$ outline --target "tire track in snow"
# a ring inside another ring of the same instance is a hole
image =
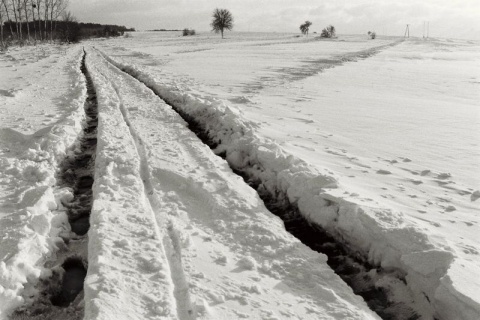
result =
[[[50,277],[42,280],[39,286],[40,295],[31,305],[24,309],[19,309],[12,315],[11,319],[43,319],[56,320],[67,319],[74,320],[83,318],[83,287],[88,268],[87,247],[88,243],[89,217],[92,209],[93,197],[92,191],[97,136],[98,115],[96,94],[91,77],[85,65],[86,54],[84,50],[80,69],[85,78],[87,90],[87,97],[84,103],[85,118],[83,124],[83,130],[61,164],[59,170],[59,186],[70,188],[73,194],[69,197],[65,197],[63,202],[72,231],[69,235],[64,235],[64,243],[57,253],[56,260],[47,262],[45,266],[51,273]]]
[[[274,70],[278,74],[275,76],[264,76],[250,84],[248,84],[244,90],[244,93],[258,92],[268,86],[279,86],[293,82],[303,80],[321,73],[326,70],[342,66],[349,62],[354,62],[367,59],[374,56],[387,49],[398,45],[404,41],[403,39],[387,44],[366,49],[361,51],[351,52],[326,58],[316,59],[304,60],[302,65],[294,67],[282,68]]]
[[[326,254],[329,258],[329,264],[344,280],[353,290],[357,294],[361,295],[372,309],[384,319],[396,319],[413,320],[421,318],[414,309],[414,299],[407,294],[399,300],[394,293],[376,286],[376,281],[388,279],[395,286],[399,286],[399,290],[405,292],[405,280],[404,275],[395,271],[384,270],[379,267],[370,265],[367,258],[351,250],[348,245],[338,240],[318,225],[313,225],[309,222],[299,213],[299,209],[288,201],[288,197],[279,190],[272,194],[263,187],[261,182],[253,173],[257,170],[250,168],[240,171],[231,166],[233,171],[243,177],[245,181],[253,187],[264,201],[268,209],[284,220],[288,231],[314,250]],[[117,68],[141,82],[175,110],[188,124],[190,129],[207,145],[214,150],[218,144],[210,138],[208,131],[195,118],[184,112],[176,106],[175,102],[169,102],[168,98],[164,98],[158,91],[133,73],[113,63]],[[340,210],[336,203],[327,204],[329,210]],[[111,62],[106,55],[103,56]]]
[[[161,234],[160,230],[167,230],[167,234],[163,238],[163,242],[170,268],[170,274],[174,287],[174,294],[177,306],[177,314],[180,320],[191,320],[196,319],[190,297],[188,283],[183,268],[182,261],[180,240],[175,230],[173,223],[167,219],[165,215],[161,214],[161,204],[155,193],[151,180],[150,171],[148,167],[147,154],[144,143],[133,127],[128,117],[128,112],[123,103],[122,96],[120,88],[113,83],[114,88],[120,101],[120,110],[124,120],[128,127],[136,147],[136,151],[140,159],[140,173],[144,186],[145,195],[148,200],[153,213],[157,225],[155,227],[157,234]]]

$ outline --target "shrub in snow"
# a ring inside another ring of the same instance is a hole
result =
[[[196,33],[194,29],[189,29],[185,28],[182,33],[183,35],[184,36],[195,35]]]
[[[328,26],[322,30],[321,37],[326,38],[331,38],[336,36],[336,31],[334,26],[330,25]]]
[[[368,35],[369,35],[371,39],[375,39],[376,37],[376,33],[374,32],[368,31]]]

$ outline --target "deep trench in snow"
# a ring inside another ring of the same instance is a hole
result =
[[[45,267],[51,270],[51,277],[41,280],[37,286],[40,293],[34,302],[25,308],[17,309],[10,319],[18,319],[79,320],[83,318],[83,288],[88,266],[87,257],[88,231],[90,226],[89,219],[93,201],[92,187],[94,179],[94,165],[97,140],[98,113],[96,95],[92,80],[85,65],[86,52],[84,51],[81,63],[81,71],[85,78],[87,89],[87,97],[84,104],[85,118],[83,125],[83,130],[61,164],[58,173],[58,187],[69,187],[73,192],[73,199],[67,203],[63,203],[72,232],[69,237],[64,238],[65,246],[56,253],[56,260],[46,262]]]
[[[233,172],[242,177],[246,183],[256,190],[268,210],[282,219],[287,231],[313,250],[328,255],[328,265],[351,287],[355,294],[359,295],[366,301],[367,305],[383,319],[415,320],[420,318],[419,314],[412,307],[414,300],[412,296],[400,301],[395,298],[393,293],[375,285],[376,279],[371,275],[373,270],[376,276],[380,275],[406,283],[404,276],[397,271],[385,270],[378,266],[370,265],[367,257],[350,249],[348,245],[336,238],[320,226],[309,222],[302,215],[296,205],[290,203],[287,197],[279,191],[274,195],[261,186],[261,182],[254,176],[249,176],[247,169],[240,171],[229,164]],[[183,111],[171,101],[160,94],[156,89],[140,79],[127,69],[112,63],[116,67],[137,80],[148,88],[183,118],[187,123],[190,130],[195,133],[198,138],[212,150],[216,148],[218,144],[210,138],[207,130],[194,118]],[[225,160],[225,154],[217,154]]]

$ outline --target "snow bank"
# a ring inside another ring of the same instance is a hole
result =
[[[66,107],[73,110],[71,114],[50,127],[46,127],[28,136],[9,128],[0,128],[0,144],[2,148],[0,160],[0,188],[13,205],[5,206],[0,221],[3,237],[0,241],[0,319],[6,319],[9,313],[32,298],[36,293],[34,287],[38,280],[44,273],[44,263],[63,241],[59,236],[63,232],[68,232],[67,218],[60,201],[72,197],[70,190],[55,187],[56,182],[55,175],[60,162],[80,131],[86,90],[84,79],[79,69],[81,58],[81,50],[75,50],[75,63],[71,66],[75,81],[75,88],[71,90]]]
[[[417,308],[425,315],[434,314],[441,319],[450,319],[451,310],[455,310],[457,317],[464,319],[478,319],[480,315],[480,300],[468,298],[461,294],[450,282],[446,274],[455,256],[449,250],[434,246],[422,231],[402,219],[402,213],[393,213],[386,209],[361,206],[331,195],[328,190],[336,187],[336,180],[332,177],[321,173],[301,160],[287,154],[276,144],[255,134],[255,126],[244,119],[240,111],[220,101],[187,92],[175,85],[165,82],[144,70],[106,57],[111,62],[146,84],[166,101],[182,113],[196,122],[217,145],[215,152],[224,155],[231,166],[261,183],[261,187],[279,198],[286,197],[292,204],[297,205],[303,215],[309,220],[319,224],[350,246],[354,250],[361,251],[375,265],[400,270],[406,277],[409,287],[416,297]]]
[[[87,55],[86,63],[96,90],[98,105],[98,140],[95,164],[95,181],[93,187],[94,200],[90,220],[88,251],[88,271],[85,283],[85,319],[123,319],[128,320],[139,319],[176,319],[176,309],[169,268],[161,240],[162,236],[155,223],[152,210],[145,195],[143,183],[140,174],[140,159],[133,139],[120,111],[120,100],[111,84],[102,76],[97,65],[99,60],[91,58]]]

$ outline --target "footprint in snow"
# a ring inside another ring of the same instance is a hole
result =
[[[438,174],[436,178],[442,180],[443,180],[447,179],[451,177],[451,174],[449,173],[441,173],[439,174]]]
[[[385,175],[391,174],[391,172],[387,170],[379,169],[381,170],[379,170],[375,173]]]
[[[412,180],[414,179],[408,181],[412,182],[414,185],[418,185],[424,183],[422,181],[418,180]]]
[[[448,206],[445,210],[447,212],[451,212],[456,210],[456,207],[455,207],[451,205],[452,206]]]
[[[477,190],[472,193],[470,198],[472,202],[475,201],[480,198],[480,190]]]
[[[429,174],[431,171],[427,169],[428,170],[424,170],[420,172],[420,174],[421,176],[425,176]]]
[[[15,91],[13,90],[8,90],[0,89],[0,95],[8,97],[15,97]]]

